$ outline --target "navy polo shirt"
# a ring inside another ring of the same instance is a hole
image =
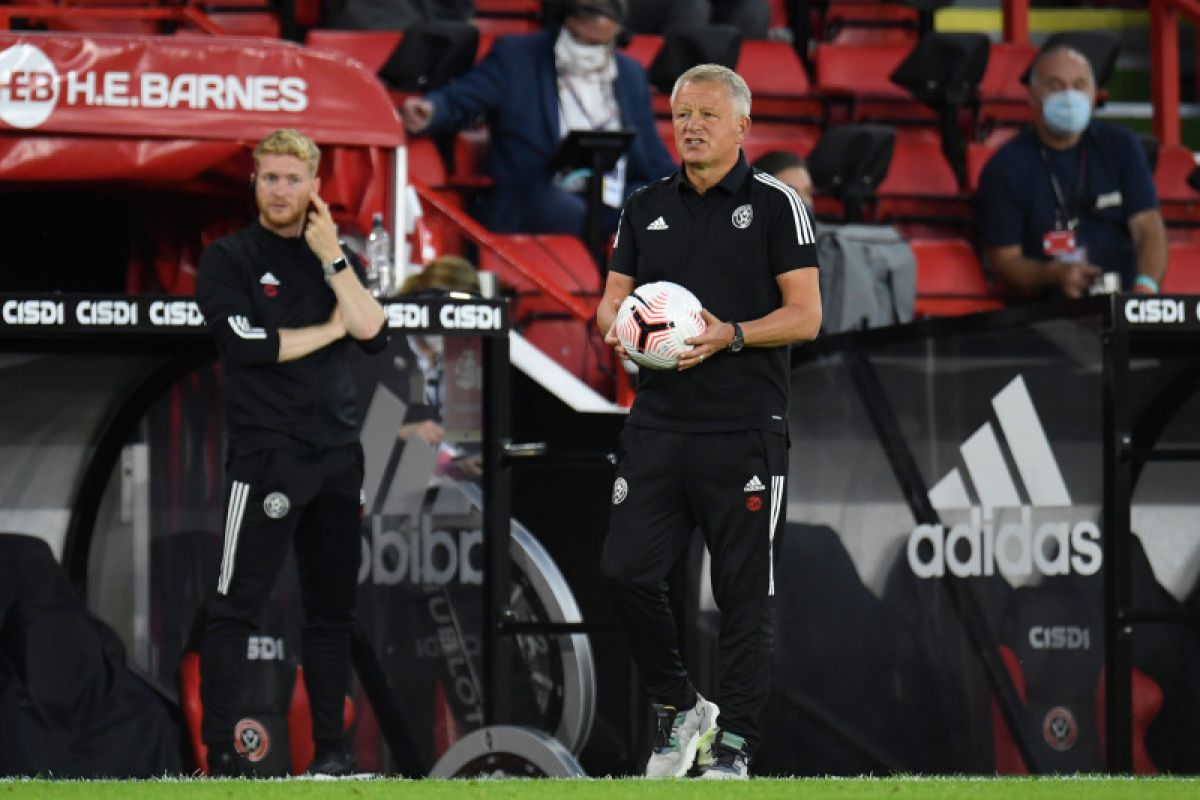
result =
[[[1056,150],[1043,146],[1032,128],[1026,129],[1000,148],[984,167],[977,196],[983,246],[992,247],[1020,244],[1025,257],[1046,260],[1042,235],[1077,216],[1076,245],[1086,247],[1088,261],[1104,270],[1120,272],[1124,288],[1130,288],[1136,275],[1135,253],[1128,225],[1129,217],[1158,205],[1153,179],[1142,146],[1129,130],[1093,119],[1076,146],[1067,150]],[[1059,202],[1050,179],[1051,170],[1057,178],[1064,202]]]
[[[720,320],[740,322],[760,318],[779,308],[783,299],[775,277],[792,269],[817,267],[812,221],[795,191],[775,178],[749,166],[743,153],[727,175],[703,194],[697,194],[682,169],[630,196],[623,209],[610,269],[633,277],[636,285],[665,280],[685,286],[696,295],[704,307]],[[790,382],[789,347],[764,348],[748,346],[738,353],[724,351],[686,371],[640,369],[637,398],[630,413],[630,424],[681,432],[715,432],[760,429],[785,434]]]

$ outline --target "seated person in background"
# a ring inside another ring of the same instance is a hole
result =
[[[398,294],[404,296],[441,294],[452,291],[480,295],[481,285],[478,273],[473,265],[467,259],[451,254],[439,256],[420,271],[409,276],[400,287]]]
[[[773,150],[762,154],[753,162],[752,166],[775,177],[795,190],[812,216],[814,200],[814,186],[805,159],[792,151],[780,150]]]
[[[1141,145],[1130,131],[1091,118],[1096,92],[1094,73],[1085,55],[1063,45],[1040,53],[1031,68],[1030,101],[1037,111],[1034,124],[999,149],[982,171],[978,196],[979,220],[986,269],[1023,296],[1036,297],[1058,294],[1073,299],[1084,295],[1103,272],[1119,273],[1122,290],[1156,294],[1166,269],[1168,244],[1152,177]]]
[[[583,181],[552,174],[546,165],[569,130],[633,129],[636,136],[616,168],[604,178],[606,233],[615,231],[620,205],[632,191],[673,171],[674,165],[655,128],[645,73],[638,63],[613,48],[624,12],[620,0],[570,0],[562,28],[497,39],[488,55],[470,72],[426,96],[407,99],[401,113],[410,133],[457,131],[485,114],[490,131],[488,160],[495,187],[484,200],[479,219],[493,231],[584,234],[586,208]]]
[[[441,451],[440,465],[443,471],[455,478],[473,478],[481,475],[482,459],[480,454],[467,452],[445,441],[445,430],[443,425],[445,356],[443,337],[414,334],[405,337],[410,349],[399,356],[402,360],[412,359],[413,363],[404,366],[415,366],[425,378],[420,398],[412,398],[396,436],[407,444],[414,435]],[[422,271],[411,275],[404,281],[398,294],[399,298],[427,297],[456,292],[479,296],[481,288],[478,272],[468,260],[456,255],[443,255],[430,262]],[[396,386],[395,390],[403,396],[404,386]]]

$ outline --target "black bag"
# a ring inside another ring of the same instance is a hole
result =
[[[181,771],[179,723],[167,701],[125,666],[123,646],[113,630],[91,615],[75,594],[44,540],[29,536],[0,533],[0,776],[52,776],[56,778],[148,778]]]

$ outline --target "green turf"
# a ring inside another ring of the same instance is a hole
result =
[[[562,780],[416,781],[386,780],[319,782],[289,780],[269,781],[224,780],[148,781],[0,781],[0,800],[39,798],[94,800],[157,798],[236,798],[306,800],[321,798],[402,798],[406,800],[448,800],[452,798],[515,798],[519,800],[612,800],[630,798],[652,800],[686,800],[710,798],[785,798],[853,800],[860,798],[922,798],[943,799],[972,798],[1072,800],[1123,798],[1150,800],[1200,797],[1200,778],[1114,778],[1084,776],[1069,778],[888,778],[757,780],[746,783],[706,783],[698,781],[594,780]]]

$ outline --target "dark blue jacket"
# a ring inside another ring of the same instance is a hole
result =
[[[1131,289],[1136,273],[1136,255],[1128,223],[1131,216],[1159,205],[1152,176],[1142,146],[1128,129],[1093,119],[1078,144],[1067,150],[1053,150],[1043,146],[1033,128],[1027,128],[999,149],[982,170],[977,198],[983,246],[994,247],[1021,244],[1023,256],[1044,261],[1043,235],[1071,218],[1078,218],[1077,244],[1086,248],[1088,261],[1107,271],[1120,272],[1124,289]],[[1066,208],[1062,208],[1050,178],[1051,171],[1057,178]]]
[[[561,141],[557,82],[553,52],[558,30],[550,30],[529,34],[498,38],[488,55],[471,71],[427,96],[435,108],[428,132],[457,131],[484,114],[489,127],[489,169],[497,187],[483,209],[484,222],[495,230],[514,230],[513,218],[523,195],[533,194],[547,187],[552,176],[545,166]],[[642,185],[667,175],[676,167],[656,131],[645,72],[636,61],[618,52],[615,94],[624,126],[637,132],[627,152],[626,195]]]

